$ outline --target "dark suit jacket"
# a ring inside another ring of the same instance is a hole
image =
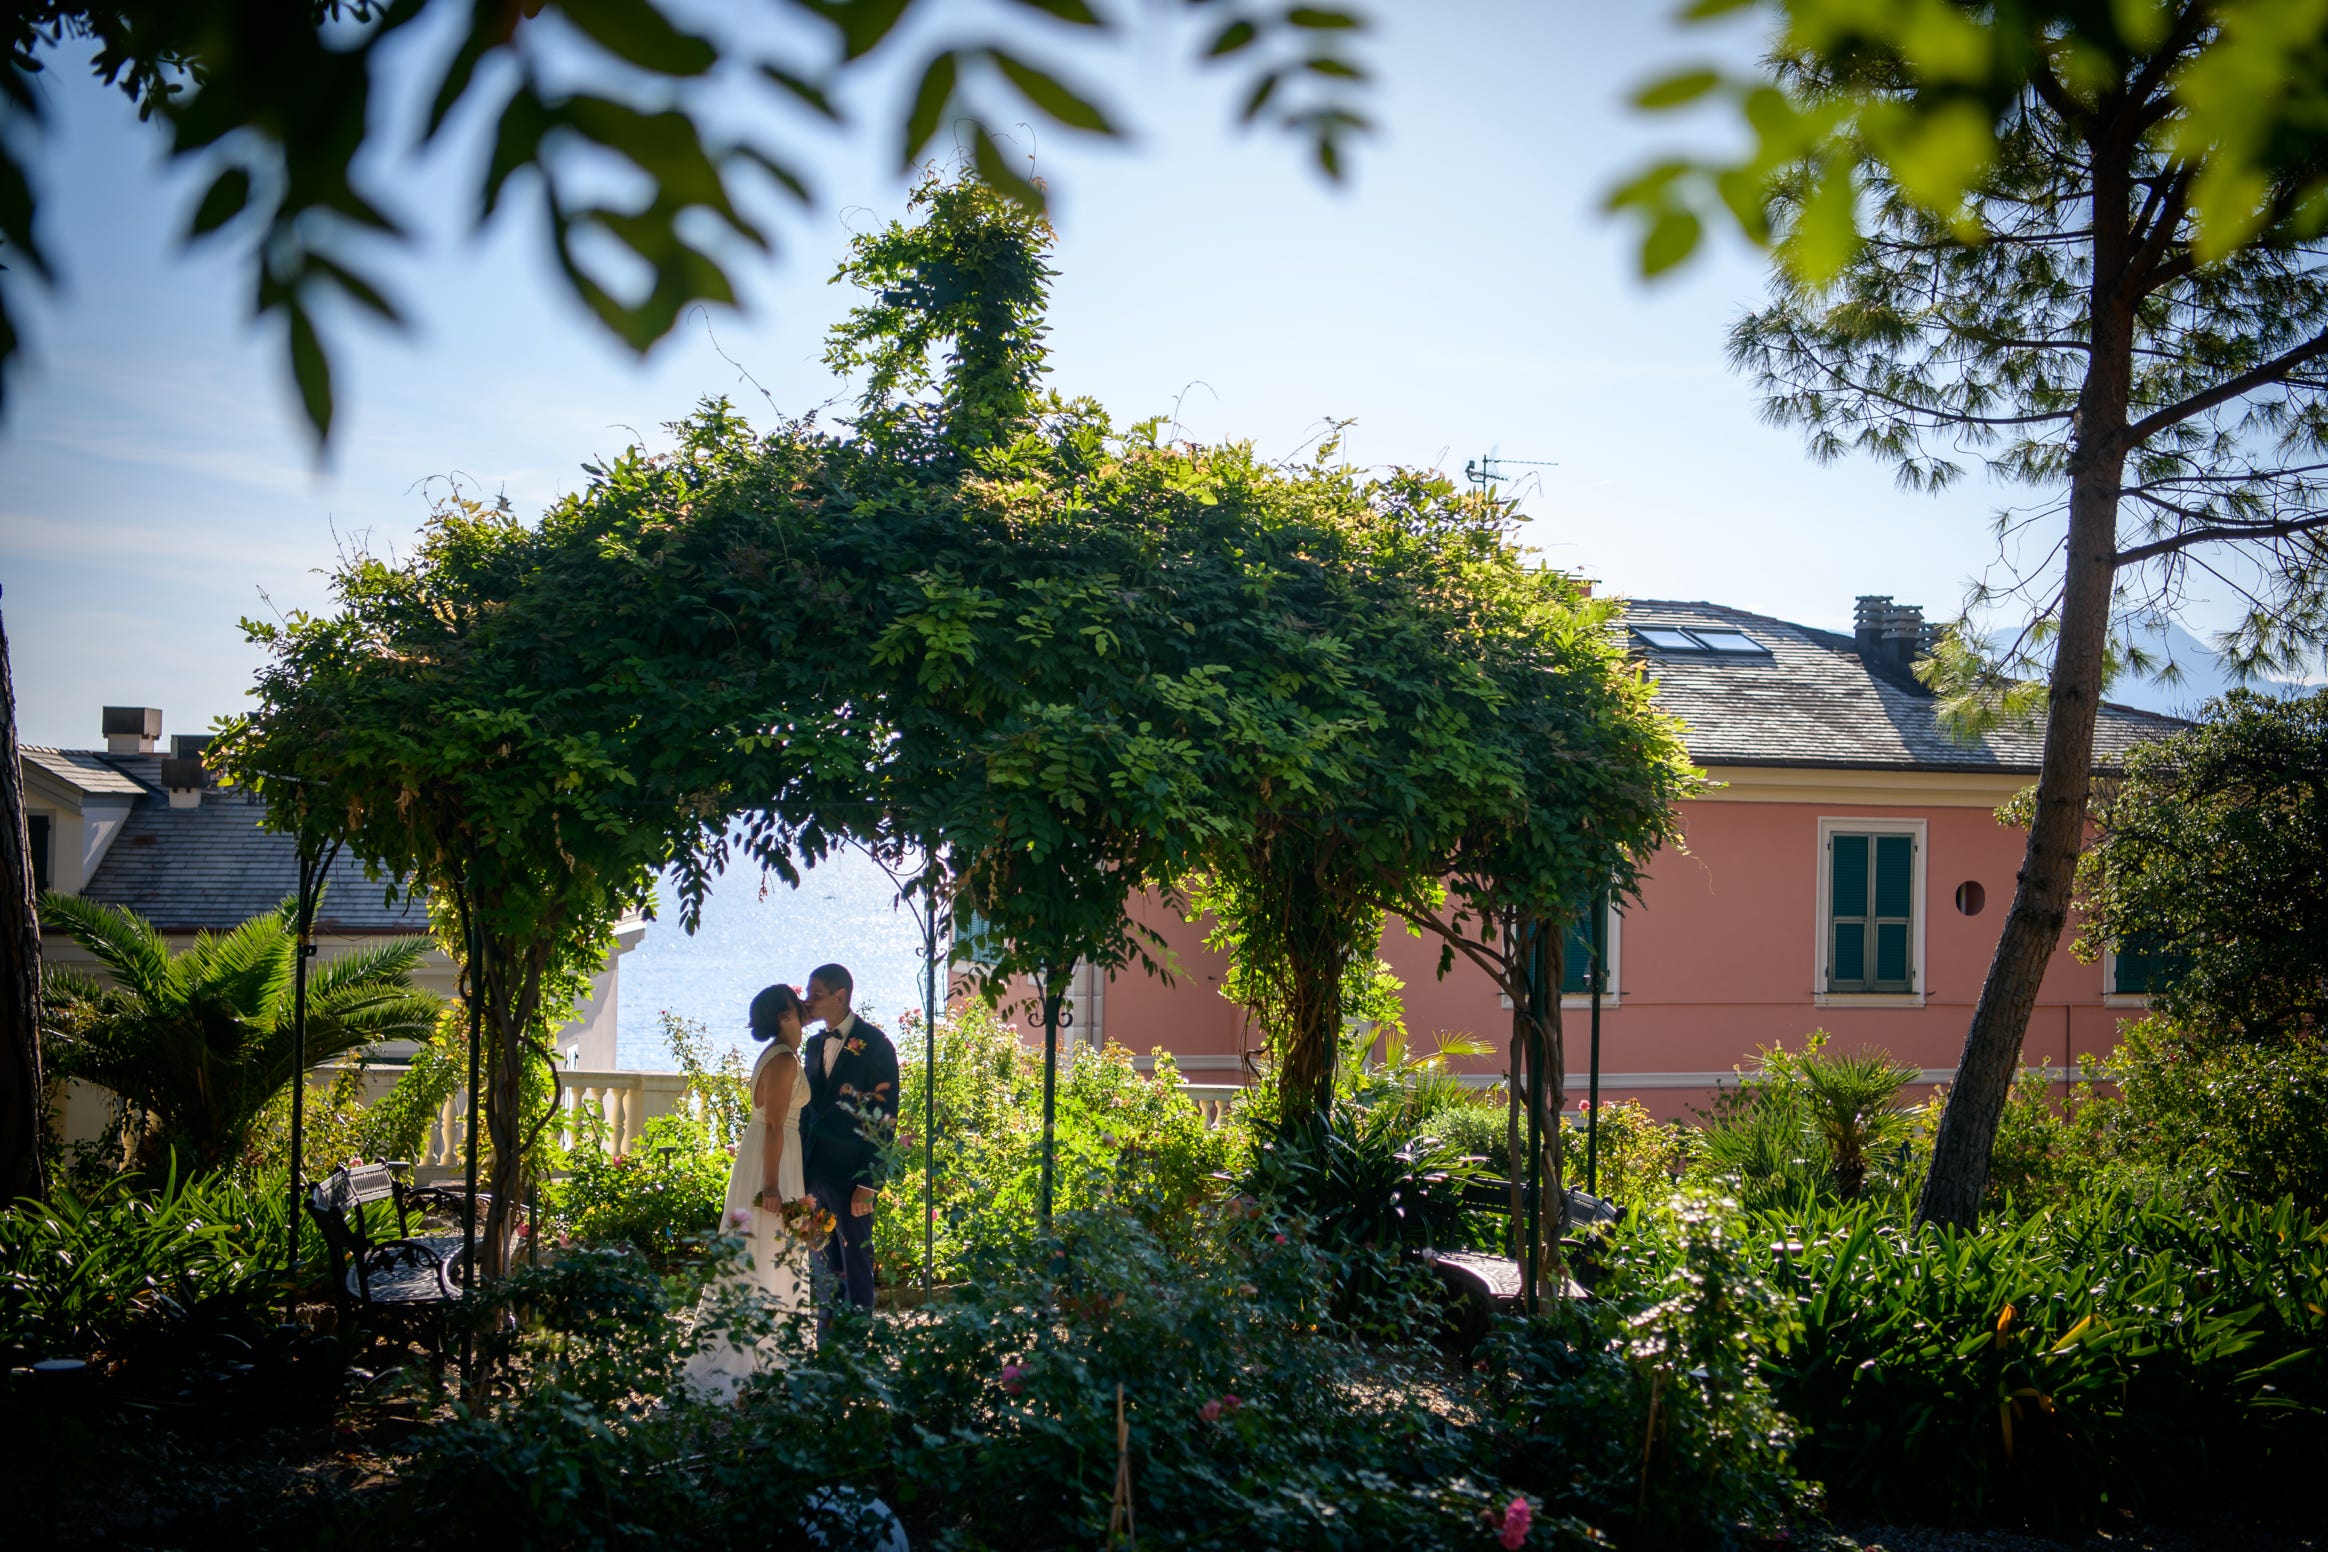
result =
[[[883,1183],[881,1151],[892,1133],[899,1102],[899,1071],[895,1049],[884,1032],[859,1017],[829,1075],[825,1071],[825,1046],[837,1037],[822,1030],[803,1048],[803,1065],[811,1088],[800,1121],[803,1171],[807,1179],[841,1180],[878,1189]]]

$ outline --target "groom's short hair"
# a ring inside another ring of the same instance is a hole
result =
[[[821,984],[829,990],[834,990],[853,996],[853,977],[845,967],[837,963],[827,963],[811,972],[810,979]]]

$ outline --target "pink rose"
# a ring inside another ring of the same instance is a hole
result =
[[[1277,1245],[1284,1245],[1288,1243],[1288,1236],[1281,1232],[1272,1236],[1273,1243]]]
[[[1025,1375],[1029,1372],[1026,1367],[1016,1363],[1006,1363],[1000,1368],[999,1377],[1001,1388],[1008,1394],[1016,1396],[1023,1392]]]
[[[1220,1403],[1225,1411],[1232,1414],[1239,1410],[1243,1404],[1240,1398],[1231,1392],[1220,1397]]]
[[[728,1226],[733,1229],[742,1230],[750,1225],[751,1217],[749,1210],[744,1208],[736,1208],[726,1214]]]
[[[1217,1399],[1210,1399],[1199,1405],[1199,1417],[1206,1423],[1218,1422],[1223,1412],[1222,1403]]]
[[[1498,1541],[1509,1552],[1515,1552],[1525,1541],[1532,1522],[1532,1509],[1526,1497],[1515,1497],[1504,1511],[1499,1524]]]

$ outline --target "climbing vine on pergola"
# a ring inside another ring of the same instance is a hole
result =
[[[1214,879],[1214,897],[1325,924],[1274,949],[1279,973],[1337,984],[1358,920],[1409,907],[1476,957],[1517,919],[1560,921],[1598,887],[1628,888],[1692,777],[1677,738],[1615,646],[1609,609],[1516,549],[1508,507],[1431,475],[1268,464],[1246,447],[1165,443],[1155,421],[1118,430],[1095,405],[1042,392],[1047,228],[975,184],[929,180],[913,197],[922,219],[863,237],[845,270],[871,297],[835,334],[834,365],[866,371],[867,389],[845,435],[801,419],[755,433],[723,401],[677,425],[669,452],[628,451],[530,527],[503,509],[446,501],[410,559],[349,565],[334,614],[252,629],[271,650],[256,711],[223,740],[218,758],[286,823],[327,831],[384,874],[415,880],[461,920],[490,1052],[484,1098],[493,1153],[491,1248],[522,1192],[525,1075],[618,921],[668,869],[690,926],[715,875],[743,861],[788,879],[845,843],[928,860],[950,910],[981,925],[973,976],[991,994],[1024,975],[1045,991],[1047,1021],[1074,964],[1163,969],[1125,911],[1130,894]],[[1289,1119],[1322,1107],[1341,1014],[1330,989],[1275,1035]]]

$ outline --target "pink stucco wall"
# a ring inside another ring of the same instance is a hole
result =
[[[1812,1029],[1825,1028],[1838,1048],[1875,1043],[1919,1069],[1953,1069],[2021,860],[2023,837],[1977,807],[1872,807],[1702,800],[1683,805],[1686,847],[1660,854],[1622,924],[1617,994],[1604,1012],[1602,1058],[1605,1097],[1638,1097],[1661,1115],[1682,1115],[1711,1098],[1708,1087],[1630,1086],[1622,1074],[1728,1073],[1765,1042],[1796,1044]],[[1815,1005],[1820,818],[1924,819],[1923,1007],[1877,1006],[1840,997]],[[1201,931],[1145,900],[1139,914],[1168,937],[1186,973],[1170,988],[1135,970],[1110,984],[1104,1013],[1107,1038],[1142,1054],[1159,1045],[1182,1057],[1231,1057],[1253,1041],[1242,1012],[1217,994],[1222,961],[1200,945]],[[1474,1033],[1502,1046],[1511,1020],[1486,976],[1462,962],[1440,981],[1437,940],[1411,936],[1395,925],[1384,939],[1383,955],[1404,980],[1408,1027],[1424,1045],[1439,1031]],[[2105,1051],[2132,1010],[2104,1005],[2102,965],[2078,963],[2064,944],[2049,968],[2023,1053],[2030,1061],[2061,1066],[2071,1057]],[[1580,1081],[1586,1065],[1586,1016],[1573,1006],[1565,1015],[1569,1072]],[[1987,902],[1978,916],[1962,916],[1954,905],[1959,884],[1981,883]],[[1194,1081],[1235,1081],[1210,1061],[1188,1064]],[[1502,1070],[1500,1058],[1461,1064],[1484,1074]]]

